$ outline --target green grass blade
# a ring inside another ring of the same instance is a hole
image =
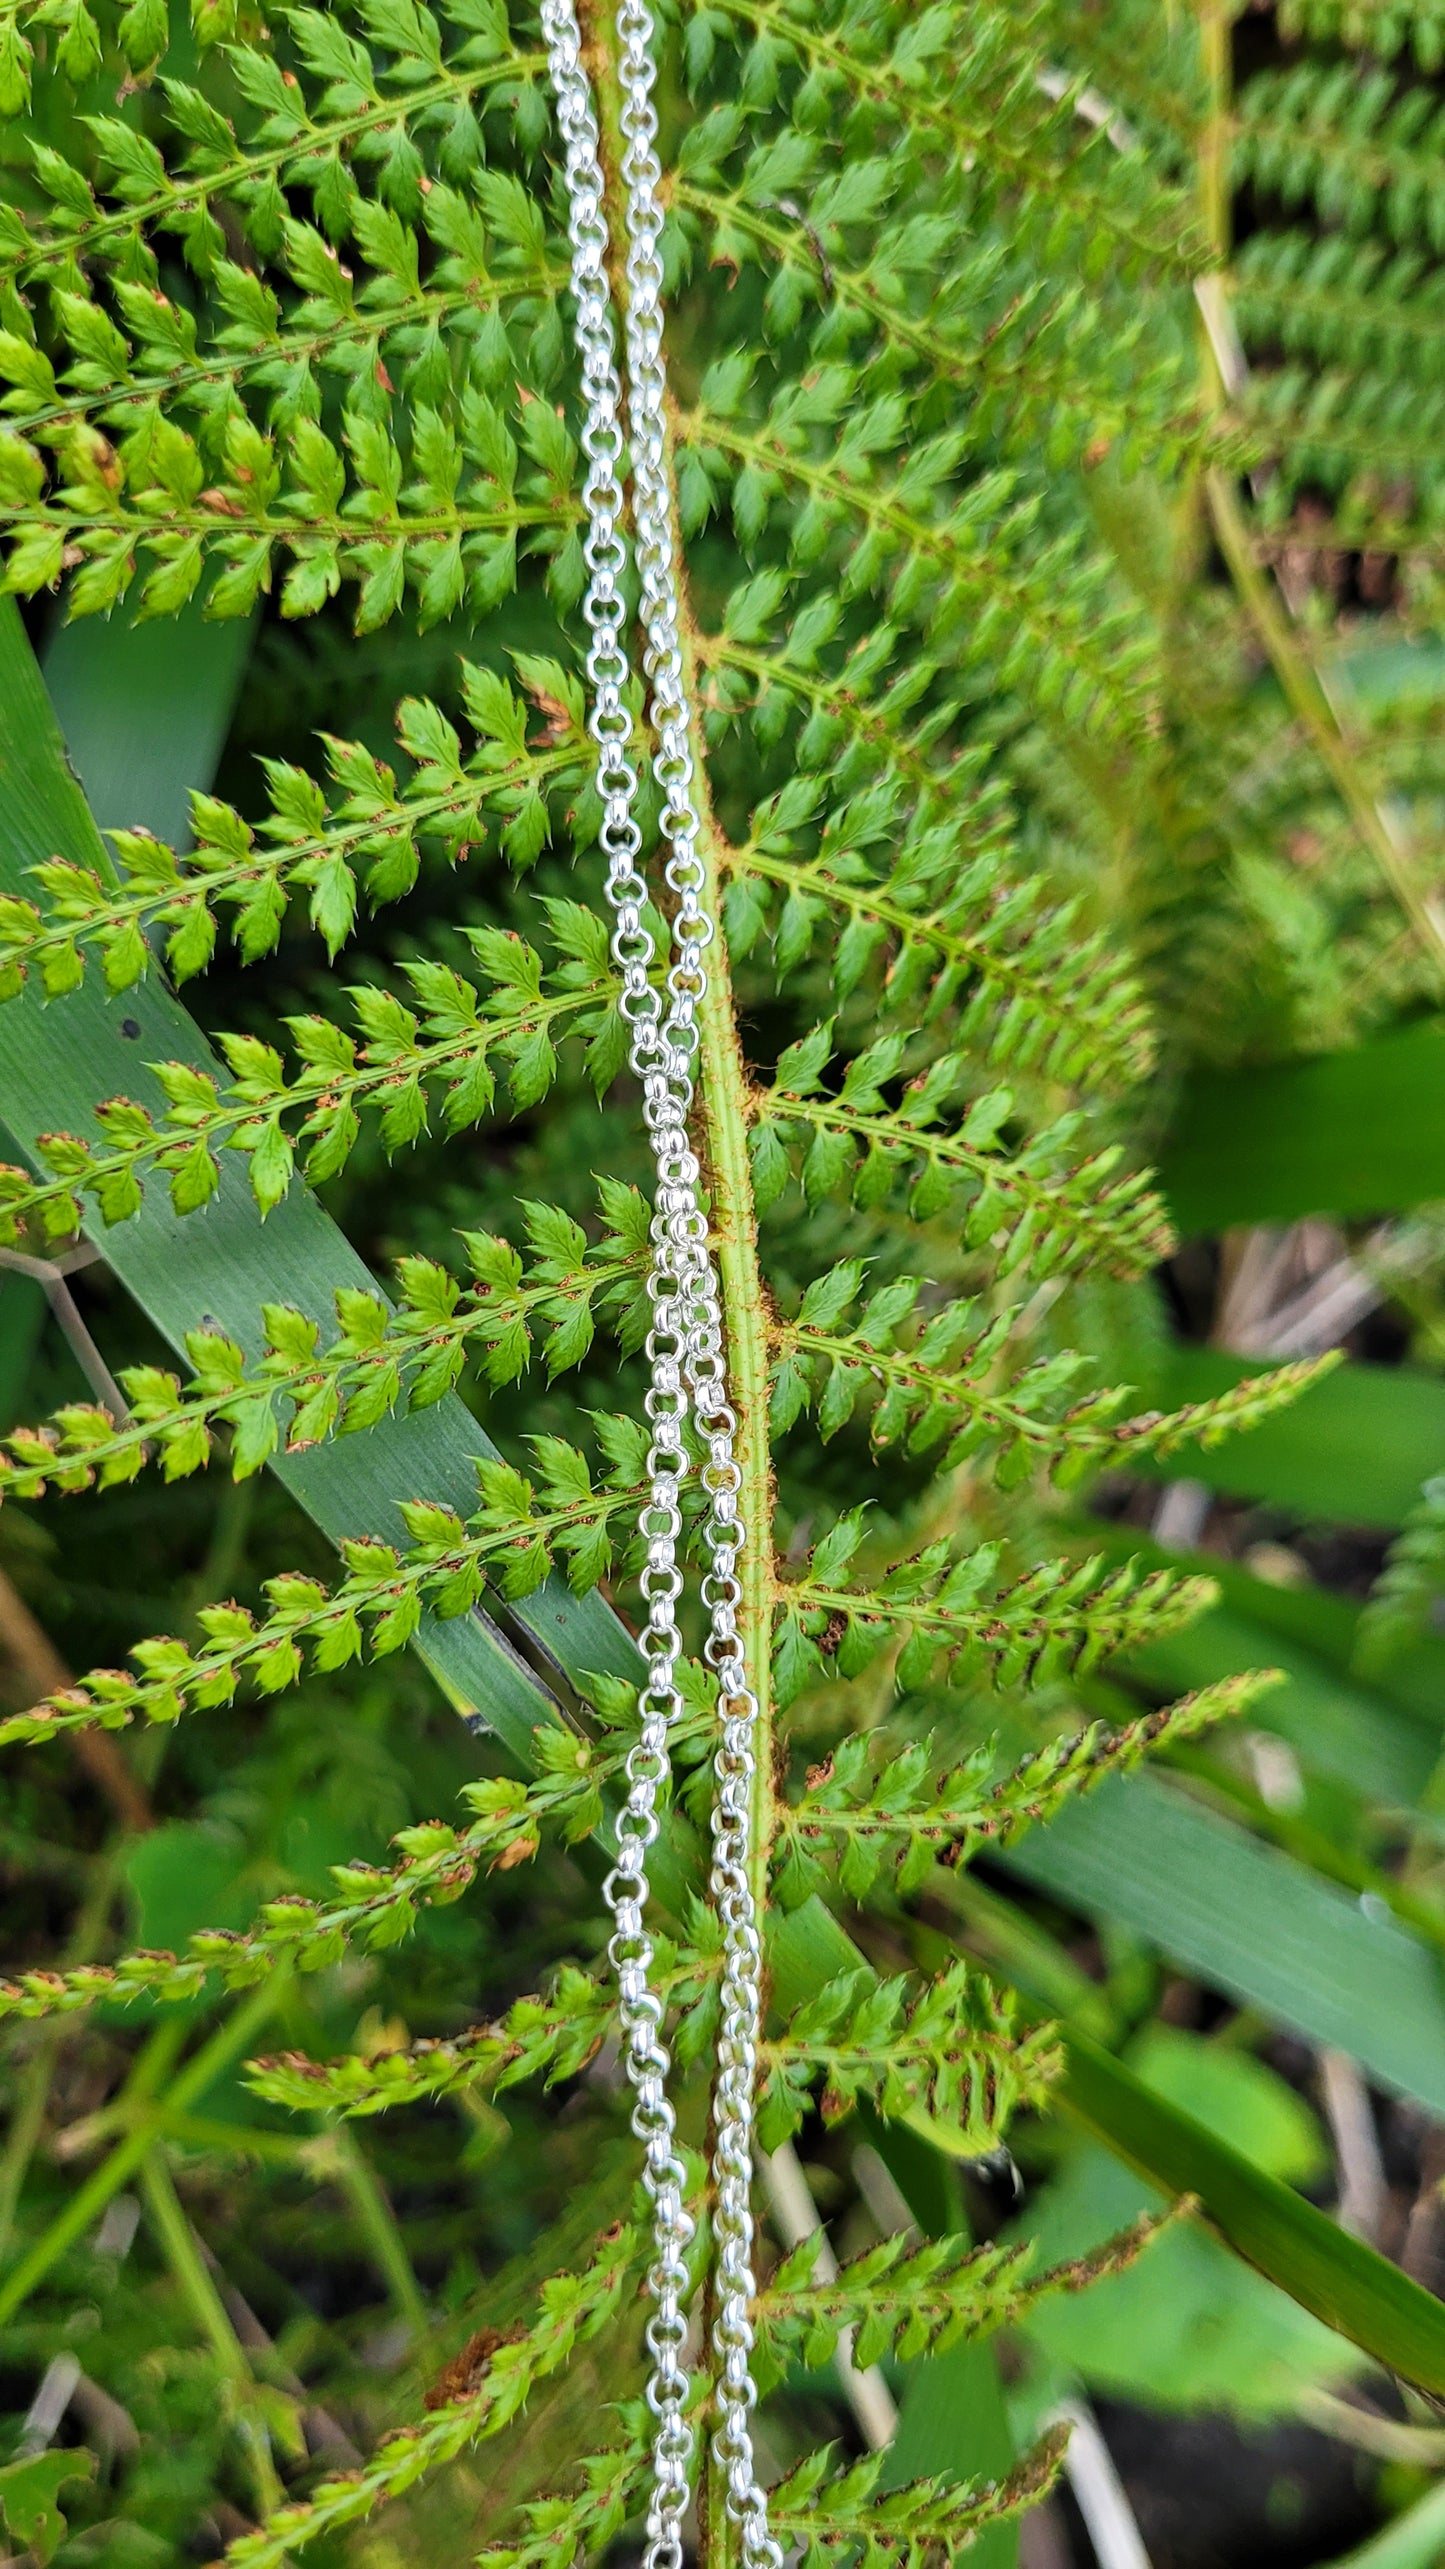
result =
[[[1124,1668],[1162,1697],[1197,1689],[1232,1675],[1272,1665],[1286,1680],[1261,1699],[1249,1716],[1252,1726],[1288,1741],[1305,1772],[1334,1779],[1370,1802],[1392,1808],[1414,1808],[1422,1801],[1440,1758],[1440,1729],[1340,1669],[1309,1647],[1223,1602],[1190,1627],[1129,1656]],[[1197,1567],[1208,1572],[1215,1565],[1199,1555]]]
[[[254,637],[254,618],[206,621],[196,605],[177,618],[158,618],[134,625],[86,618],[57,627],[42,655],[45,688],[63,731],[68,758],[99,830],[144,826],[178,850],[191,843],[189,792],[209,785],[223,750]]]
[[[1238,2253],[1315,2315],[1374,2356],[1384,2367],[1438,2396],[1445,2394],[1445,2305],[1278,2180],[1269,2176],[1174,2105],[1157,2096],[1108,2053],[1069,2030],[1065,2074],[1057,2093],[1064,2108],[1147,2178],[1175,2197],[1193,2193],[1210,2223]]]
[[[219,1194],[203,1212],[179,1219],[154,1185],[133,1220],[93,1232],[115,1274],[174,1348],[206,1314],[256,1358],[262,1351],[262,1302],[286,1301],[333,1327],[338,1287],[374,1287],[374,1278],[312,1195],[298,1183],[263,1224],[241,1166],[223,1161]],[[0,1091],[6,1124],[23,1151],[45,1130],[85,1127],[97,1102],[121,1092],[161,1107],[161,1090],[144,1066],[156,1059],[184,1059],[226,1076],[191,1017],[156,975],[135,989],[113,996],[93,971],[79,990],[48,1004],[34,987],[0,1007]],[[475,1502],[474,1457],[497,1451],[456,1397],[299,1456],[274,1458],[275,1474],[329,1537],[399,1536],[398,1502],[423,1494],[469,1513]],[[27,866],[54,852],[93,866],[110,863],[66,753],[13,601],[0,606],[0,887],[27,892]],[[444,1623],[428,1618],[418,1647],[450,1697],[521,1749],[551,1706],[546,1689],[502,1631],[483,1614]],[[599,1596],[578,1600],[555,1578],[515,1613],[515,1621],[569,1676],[600,1668],[631,1676],[639,1664],[628,1635]],[[135,634],[89,626],[90,654],[67,656],[66,722],[107,736],[93,705],[124,667]],[[179,755],[195,755],[216,730],[197,721],[149,735],[161,763],[173,735]],[[174,790],[168,773],[142,775],[133,760],[128,779],[147,804],[128,818],[149,820]],[[124,674],[115,681],[123,702],[133,701]]]
[[[1357,1048],[1245,1072],[1196,1073],[1186,1086],[1158,1171],[1176,1226],[1184,1236],[1249,1223],[1290,1221],[1309,1214],[1386,1213],[1439,1198],[1445,1166],[1445,1021],[1436,1019],[1393,1032]]]
[[[999,1857],[1011,1872],[1087,1915],[1107,1918],[1131,1929],[1190,1974],[1322,2045],[1344,2049],[1381,2085],[1445,2114],[1445,2002],[1437,1959],[1392,1917],[1370,1914],[1345,1892],[1149,1773],[1110,1779]]]

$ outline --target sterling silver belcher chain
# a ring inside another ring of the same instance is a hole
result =
[[[748,2569],[783,2569],[752,2453],[752,2159],[761,1954],[751,1875],[755,1702],[738,1632],[740,1525],[734,1413],[728,1404],[720,1295],[687,1125],[693,1099],[706,954],[718,931],[706,905],[675,571],[675,524],[665,456],[659,189],[653,21],[645,0],[623,0],[618,12],[626,245],[626,338],[634,526],[667,882],[675,902],[665,1002],[653,978],[626,684],[621,400],[607,266],[608,236],[597,124],[573,0],[542,0],[541,16],[563,145],[584,413],[589,725],[595,744],[614,954],[656,1172],[649,1278],[649,1490],[643,1511],[646,1680],[617,1831],[617,1860],[606,1885],[626,2063],[654,2221],[647,2399],[655,2421],[645,2569],[679,2569],[694,2436],[686,2414],[686,2257],[694,2227],[686,2207],[646,1910],[648,1851],[658,1832],[657,1797],[669,1774],[669,1733],[679,1714],[680,1487],[689,1465],[683,1435],[689,1412],[704,1455],[706,1657],[718,1680],[720,1716],[710,1892],[722,1929],[722,1983],[712,2150],[716,2274],[711,2343],[719,2418],[712,2443]]]

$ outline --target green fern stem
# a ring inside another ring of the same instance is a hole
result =
[[[771,1632],[778,1590],[773,1543],[774,1496],[768,1428],[770,1380],[767,1303],[758,1248],[757,1217],[749,1152],[750,1084],[739,1038],[726,949],[720,933],[708,955],[703,995],[698,1004],[700,1086],[696,1122],[711,1199],[711,1222],[720,1278],[730,1400],[737,1419],[738,1504],[743,1537],[737,1572],[741,1593],[737,1632],[755,1701],[751,1887],[759,1917],[765,1916],[777,1820]],[[729,852],[711,803],[705,736],[699,716],[704,675],[685,561],[674,561],[684,690],[691,711],[690,739],[700,823],[697,848],[704,870],[703,904],[714,921],[722,921]],[[626,282],[615,255],[622,237],[622,103],[615,42],[592,44],[592,71],[598,97],[602,160],[611,214],[614,293],[625,304]],[[663,469],[675,493],[679,421],[671,404],[664,422]],[[583,10],[584,32],[592,34],[593,9]]]
[[[741,1046],[726,950],[720,936],[708,956],[705,992],[700,1002],[701,1118],[725,1321],[730,1397],[737,1416],[736,1455],[741,1478],[739,1504],[744,1540],[737,1571],[742,1591],[739,1626],[744,1661],[757,1702],[751,1869],[753,1895],[760,1917],[765,1914],[773,1844],[777,1827],[771,1641],[777,1587],[773,1543],[774,1494],[768,1429],[770,1386],[768,1309],[761,1267],[749,1145],[752,1093]],[[694,711],[694,755],[702,822],[698,845],[707,877],[703,900],[714,919],[721,920],[728,853],[707,792],[704,745]],[[678,587],[683,604],[682,649],[689,702],[697,708],[699,671],[682,565]]]
[[[1199,41],[1208,108],[1200,133],[1198,158],[1201,225],[1214,256],[1221,266],[1228,256],[1231,230],[1229,123],[1232,76],[1232,32],[1235,9],[1230,0],[1203,0],[1199,15]]]

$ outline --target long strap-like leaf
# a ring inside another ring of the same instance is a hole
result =
[[[1389,1913],[1375,1914],[1353,1897],[1152,1774],[1109,1779],[1008,1850],[1002,1860],[1010,1871],[1088,1915],[1118,1921],[1211,1986],[1307,2034],[1312,2041],[1349,2052],[1378,2083],[1445,2114],[1445,2012],[1439,1959]]]

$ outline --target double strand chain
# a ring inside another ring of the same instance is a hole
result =
[[[703,1451],[705,1657],[718,1678],[720,1715],[710,1892],[721,1926],[723,1963],[712,2150],[716,2274],[711,2344],[719,2417],[712,2444],[748,2569],[783,2569],[756,2471],[751,2433],[753,2108],[760,2010],[761,1949],[750,1871],[757,1701],[749,1686],[738,1626],[741,1522],[735,1415],[728,1402],[721,1303],[688,1123],[694,1096],[706,952],[718,933],[707,906],[679,624],[674,515],[665,453],[660,190],[652,19],[645,0],[623,0],[617,15],[625,208],[630,450],[637,563],[667,883],[675,901],[665,1003],[654,981],[626,684],[621,398],[606,260],[609,246],[597,124],[573,0],[543,0],[541,15],[563,144],[584,419],[589,710],[621,1003],[656,1170],[650,1273],[648,1494],[643,1509],[646,1680],[606,1898],[615,1924],[609,1952],[618,1980],[625,2061],[654,2223],[647,2399],[656,2423],[644,2569],[680,2569],[694,2436],[686,2416],[686,2260],[694,2226],[687,2211],[645,1909],[659,1795],[670,1777],[669,1732],[681,1714],[678,1550],[688,1417]]]

